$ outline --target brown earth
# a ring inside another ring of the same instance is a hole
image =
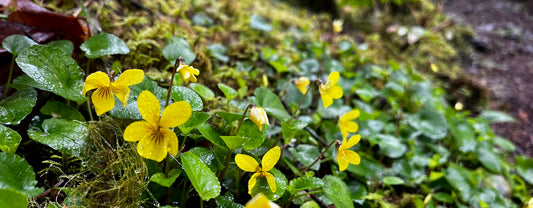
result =
[[[474,81],[490,89],[490,109],[507,112],[516,119],[517,123],[502,123],[491,125],[497,134],[513,141],[517,146],[517,152],[533,156],[533,0],[524,1],[514,0],[444,0],[444,10],[450,18],[459,24],[466,24],[471,26],[476,33],[472,41],[475,51],[462,59],[461,65],[465,73],[469,73]]]

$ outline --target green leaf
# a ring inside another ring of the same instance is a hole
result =
[[[409,117],[408,121],[411,126],[421,132],[426,136],[432,139],[436,140],[444,138],[447,134],[447,123],[445,117],[440,113],[435,110],[428,108],[424,108],[415,114]]]
[[[285,63],[278,61],[270,61],[269,63],[277,72],[278,73],[289,72],[289,68],[287,67]]]
[[[98,58],[109,55],[122,54],[128,54],[130,51],[126,43],[116,36],[112,34],[106,33],[100,33],[102,34],[95,35],[90,38],[81,45],[80,48],[85,54],[88,58],[93,59]]]
[[[37,100],[37,94],[35,90],[31,87],[27,87],[18,91],[11,96],[0,101],[0,123],[5,124],[12,125],[16,125],[30,113],[35,105]]]
[[[358,176],[363,177],[368,180],[378,180],[382,178],[384,173],[384,169],[386,169],[381,164],[371,157],[365,155],[361,153],[360,155],[361,159],[361,163],[358,165],[349,165],[347,169],[349,172],[353,173]]]
[[[72,54],[74,49],[74,46],[72,42],[68,40],[56,40],[58,41],[53,41],[47,44],[47,45],[61,49],[63,51],[68,54]]]
[[[120,118],[129,119],[143,119],[138,109],[137,103],[137,99],[140,93],[145,90],[149,91],[157,97],[160,102],[161,109],[164,109],[166,101],[167,94],[167,90],[158,86],[157,82],[153,81],[148,78],[144,78],[142,82],[136,85],[130,86],[130,92],[128,100],[126,107],[123,107],[123,104],[116,97],[115,102],[115,106],[109,113],[113,116]]]
[[[0,150],[3,152],[10,153],[14,154],[16,151],[22,139],[19,133],[15,131],[12,129],[0,124]]]
[[[54,100],[49,100],[51,101],[47,101],[45,105],[40,109],[41,114],[45,115],[49,115],[55,118],[61,118],[69,120],[72,120],[85,121],[85,119],[81,113],[77,110],[69,105],[65,104],[65,103]]]
[[[5,38],[2,43],[2,47],[15,56],[19,55],[21,53],[28,48],[34,45],[37,45],[37,43],[24,35],[12,35]]]
[[[80,102],[86,99],[81,93],[83,88],[83,79],[82,69],[78,66],[76,61],[68,54],[56,47],[48,46],[34,45],[21,53],[16,59],[18,66],[30,77],[34,80],[37,85],[33,85],[33,87],[52,92],[69,100]]]
[[[70,121],[62,119],[46,119],[42,124],[42,129],[33,128],[28,130],[29,137],[40,143],[47,145],[52,148],[61,152],[65,152],[74,155],[79,156],[84,147],[86,143],[88,129],[85,125],[79,122],[74,121]]]
[[[438,201],[446,203],[452,203],[454,202],[454,198],[448,193],[444,192],[439,192],[434,194],[433,193],[433,198],[434,198]]]
[[[287,187],[287,178],[282,172],[275,168],[274,168],[269,171],[268,172],[272,174],[274,177],[275,182],[276,186],[276,192],[272,192],[268,183],[265,177],[263,177],[257,178],[257,180],[256,184],[252,190],[251,196],[255,196],[256,194],[261,193],[265,194],[271,201],[274,201],[280,198],[284,194]]]
[[[168,176],[167,178],[164,173],[157,173],[151,176],[151,181],[152,181],[159,184],[160,185],[166,187],[170,187],[175,181],[178,178],[182,171],[178,169],[173,169],[169,171]]]
[[[217,146],[221,148],[226,149],[226,146],[224,142],[221,138],[220,135],[213,126],[207,123],[203,123],[196,127],[204,137],[212,143]]]
[[[313,58],[309,59],[306,59],[302,61],[299,63],[299,67],[305,72],[311,74],[317,73],[319,69],[320,65],[317,59]]]
[[[374,87],[369,84],[367,84],[362,87],[357,89],[356,89],[355,93],[364,101],[368,103],[370,101],[374,98],[380,95],[380,92],[374,88]]]
[[[516,146],[512,142],[505,138],[498,136],[494,136],[493,139],[493,144],[497,146],[504,150],[504,151],[511,152],[516,150]]]
[[[244,142],[245,143],[246,142],[251,138],[239,136],[220,136],[220,137],[224,142],[229,149],[233,151],[234,150],[242,146]]]
[[[254,92],[254,93],[256,100],[258,106],[262,107],[265,111],[281,121],[285,121],[291,118],[289,117],[292,117],[288,114],[280,100],[278,96],[268,88],[260,87],[262,88],[257,88]]]
[[[201,84],[197,83],[191,83],[190,82],[189,87],[198,93],[204,100],[208,100],[214,98],[215,95],[213,91],[207,87]]]
[[[310,190],[320,188],[324,186],[324,182],[320,178],[303,176],[303,177],[296,178],[290,181],[286,191],[288,191],[292,194],[294,194],[302,190]]]
[[[354,208],[353,203],[349,195],[350,191],[347,185],[339,178],[335,176],[330,175],[326,175],[323,179],[324,183],[324,191],[326,195],[334,204],[337,208]]]
[[[264,18],[261,17],[254,14],[250,17],[250,22],[249,24],[251,28],[267,32],[269,32],[272,30],[272,26],[270,24],[266,22]]]
[[[165,59],[169,60],[170,64],[173,65],[178,57],[182,57],[185,61],[185,64],[190,64],[196,59],[196,55],[192,49],[191,48],[188,42],[183,38],[173,37],[173,38],[169,40],[169,44],[164,47],[162,51],[163,55]]]
[[[492,151],[486,148],[480,147],[476,152],[478,160],[480,161],[482,165],[486,167],[489,170],[496,173],[501,173],[502,169],[502,164],[501,166],[499,157]]]
[[[368,138],[373,142],[378,144],[380,148],[380,152],[385,155],[391,158],[398,158],[402,156],[407,150],[407,146],[404,144],[397,138],[391,135],[379,134],[372,136]]]
[[[320,204],[319,206],[315,201],[307,201],[303,203],[300,207],[301,208],[320,208]]]
[[[516,159],[516,169],[519,175],[527,182],[532,185],[533,185],[533,159],[523,155],[524,156],[518,156]]]
[[[199,111],[203,109],[203,104],[202,100],[198,94],[192,90],[186,87],[180,86],[173,86],[171,96],[174,101],[174,102],[183,101],[188,101],[193,111]]]
[[[221,195],[217,197],[216,197],[215,201],[216,199],[217,208],[244,208],[244,206],[235,202],[234,196],[230,193],[232,192],[227,192],[223,195]]]
[[[191,152],[198,156],[202,162],[203,162],[212,170],[210,171],[217,172],[218,170],[218,165],[217,160],[214,153],[210,150],[208,148],[202,147],[195,147],[189,150],[189,152]]]
[[[201,124],[206,122],[211,117],[210,114],[203,112],[192,112],[192,114],[188,121],[183,124],[177,127],[181,130],[183,134],[187,134],[192,130]]]
[[[307,126],[307,123],[303,122],[305,121],[297,120],[292,120],[289,125],[288,121],[286,121],[282,122],[282,133],[285,138],[290,140],[290,139],[294,138],[294,137],[299,130],[301,130]]]
[[[208,200],[215,197],[219,196],[221,189],[220,183],[215,175],[209,168],[206,164],[202,162],[198,156],[191,152],[186,152],[181,155],[181,160],[183,164],[183,167],[189,179],[200,196],[202,200]]]
[[[452,164],[446,169],[445,173],[445,177],[449,184],[453,187],[455,191],[460,197],[462,201],[467,202],[470,198],[470,197],[473,193],[472,187],[471,186],[468,181],[470,177],[470,174],[468,170],[456,164]]]
[[[516,120],[511,116],[503,112],[498,111],[494,111],[486,110],[488,111],[484,111],[477,117],[479,117],[485,120],[489,123],[491,124],[495,123],[508,122],[516,122]]]
[[[312,145],[304,144],[300,144],[302,145],[299,145],[295,148],[289,148],[289,152],[299,161],[306,167],[310,165],[318,158],[320,154],[319,150],[316,146]],[[320,167],[320,161],[316,163],[311,167],[312,170],[316,170],[318,171]]]
[[[472,152],[476,149],[477,143],[477,142],[472,124],[467,121],[460,118],[453,118],[449,120],[450,127],[450,131],[454,138],[455,142],[455,144],[460,151],[464,153],[467,152]]]
[[[388,185],[400,185],[405,184],[405,181],[403,179],[396,177],[392,176],[388,176],[383,178],[383,184]]]
[[[36,196],[43,192],[43,188],[36,188],[37,183],[35,174],[32,167],[26,162],[26,160],[14,154],[0,152],[0,172],[3,174],[0,174],[0,189],[11,189],[25,194],[27,198],[35,197]]]
[[[232,123],[234,121],[241,119],[243,115],[241,114],[225,112],[219,111],[221,112],[216,112],[215,114],[219,116],[227,123]]]
[[[250,120],[248,119],[243,122],[240,131],[239,130],[238,136],[240,136],[244,138],[246,138],[244,143],[242,143],[242,145],[243,149],[249,151],[261,146],[266,138],[266,134],[267,128],[263,128],[263,129],[264,130],[260,131],[258,126]]]
[[[28,198],[25,194],[19,191],[7,188],[3,188],[1,189],[0,190],[0,207],[23,208],[24,208],[28,207],[29,203]]]
[[[238,95],[237,91],[232,88],[229,86],[222,83],[218,83],[218,88],[223,92],[225,96],[228,101],[228,102],[232,100]]]
[[[207,47],[207,48],[210,52],[212,56],[219,60],[223,62],[227,62],[229,61],[229,57],[226,55],[226,51],[227,51],[226,47],[221,44],[217,44],[219,43],[215,44],[212,44]]]
[[[192,20],[193,24],[203,26],[212,26],[214,23],[214,21],[208,16],[204,14],[198,13],[196,13],[192,18]]]

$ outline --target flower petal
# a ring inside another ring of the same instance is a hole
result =
[[[262,159],[262,171],[268,171],[272,169],[275,166],[279,159],[281,154],[280,148],[279,146],[275,146],[275,147],[271,149],[266,153],[265,154]]]
[[[356,165],[360,164],[360,157],[356,152],[349,150],[345,150],[344,152],[347,160],[348,160],[349,163]]]
[[[93,73],[88,76],[87,77],[84,84],[84,88],[82,92],[83,95],[85,95],[88,91],[96,88],[109,87],[110,85],[110,83],[109,76],[103,72],[98,71],[98,72]]]
[[[345,115],[342,115],[340,120],[348,121],[353,120],[359,117],[360,113],[360,111],[358,110],[353,110],[349,112],[344,114]]]
[[[350,138],[347,143],[347,147],[346,149],[350,148],[357,144],[360,140],[361,139],[361,135],[357,134],[359,135],[355,135],[351,137]]]
[[[235,157],[235,161],[238,167],[247,172],[256,172],[261,170],[261,169],[258,162],[252,157],[244,154],[237,154]]]
[[[294,85],[298,88],[301,93],[304,94],[307,92],[307,88],[310,83],[310,82],[309,78],[305,77],[300,77],[298,80],[294,81]]]
[[[124,132],[124,140],[132,142],[135,142],[146,137],[150,135],[154,128],[153,124],[150,123],[145,121],[136,121],[127,126]]]
[[[337,85],[334,85],[330,87],[327,92],[329,96],[330,96],[334,99],[338,99],[342,97],[343,96],[343,92],[341,87]]]
[[[344,171],[348,166],[348,160],[347,160],[345,155],[344,152],[346,150],[339,150],[339,151],[336,156],[339,167],[340,172],[341,171]]]
[[[175,133],[175,132],[170,129],[166,128],[160,128],[160,132],[163,136],[166,144],[165,145],[166,149],[169,153],[173,155],[177,155],[178,151],[178,139]]]
[[[337,83],[340,77],[340,75],[338,71],[334,71],[329,74],[327,83],[331,83],[332,85]]]
[[[257,177],[262,173],[257,172],[259,173],[254,173],[249,180],[248,185],[248,193],[251,195],[254,185],[255,186],[257,179]]]
[[[140,113],[145,120],[155,125],[159,125],[159,120],[161,111],[160,110],[160,104],[158,99],[151,92],[147,91],[144,91],[140,93],[140,94],[137,101],[137,105]]]
[[[268,117],[266,111],[262,108],[258,106],[254,106],[250,111],[250,119],[258,126],[260,131],[262,131],[262,125],[264,124],[268,125],[269,124]]]
[[[143,81],[144,77],[144,71],[139,69],[131,69],[124,71],[116,81],[112,83],[116,86],[129,86],[137,84]]]
[[[124,108],[127,104],[128,98],[129,97],[130,89],[128,86],[121,85],[115,86],[112,82],[111,87],[111,88],[113,92],[122,103]]]
[[[187,101],[180,101],[171,104],[164,109],[159,122],[160,126],[172,128],[180,125],[184,123],[191,117],[192,113],[192,109],[190,105]]]
[[[160,138],[156,138],[151,135],[142,139],[141,139],[137,146],[137,151],[142,157],[160,162],[167,156],[166,142],[162,139]]]
[[[270,199],[269,201],[268,197],[261,193],[259,193],[246,203],[245,208],[266,208],[270,207],[272,208],[269,203],[270,203]]]
[[[95,110],[98,116],[103,114],[111,110],[115,105],[115,99],[112,91],[110,88],[106,87],[107,88],[99,88],[95,91],[93,92],[92,97],[92,101],[95,107]]]
[[[267,172],[265,172],[264,175],[266,178],[272,192],[276,192],[276,187],[275,180],[273,175]]]
[[[325,94],[321,94],[321,98],[324,106],[324,108],[328,108],[333,102],[333,100],[329,95]]]

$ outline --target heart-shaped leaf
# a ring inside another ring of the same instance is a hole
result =
[[[290,119],[290,115],[288,113],[285,109],[278,96],[268,88],[260,87],[262,88],[257,88],[254,92],[254,93],[256,100],[256,104],[261,107],[268,113],[280,120],[283,121]]]
[[[152,181],[159,184],[160,185],[166,187],[170,187],[175,181],[178,178],[182,171],[178,169],[173,169],[169,171],[168,176],[168,177],[163,173],[157,173],[151,176],[151,181]]]
[[[323,179],[324,183],[324,187],[323,188],[326,195],[335,205],[336,207],[341,208],[354,208],[353,203],[350,196],[350,191],[347,185],[339,178],[335,176],[330,175],[326,175]]]
[[[1,189],[0,190],[0,207],[16,207],[23,208],[28,207],[29,204],[28,197],[23,193],[22,192],[7,188],[3,188]]]
[[[225,96],[229,103],[229,101],[230,101],[238,95],[237,91],[232,88],[229,86],[222,83],[220,83],[217,85],[219,89],[223,92]]]
[[[54,100],[49,100],[51,101],[47,101],[45,105],[40,109],[40,112],[44,115],[49,115],[55,118],[61,118],[69,120],[72,120],[85,121],[85,119],[81,113],[79,111],[72,107],[62,102],[61,102]]]
[[[52,148],[59,151],[69,153],[69,154],[79,156],[84,147],[86,143],[87,135],[88,131],[87,127],[83,124],[79,122],[75,121],[70,121],[63,119],[46,119],[42,124],[42,129],[33,128],[28,130],[28,134],[31,138],[40,143],[47,145]]]
[[[22,35],[12,35],[5,38],[2,43],[3,48],[14,55],[15,56],[19,55],[22,52],[26,49],[34,45],[37,45],[37,43],[31,39],[26,36]]]
[[[0,123],[7,124],[16,125],[30,113],[35,105],[37,100],[37,94],[35,90],[29,86],[25,88],[18,91],[14,94],[7,98],[0,101]]]
[[[170,65],[173,65],[177,58],[181,57],[185,60],[185,64],[189,64],[193,62],[196,58],[196,54],[194,52],[191,48],[188,42],[183,38],[173,37],[174,38],[170,39],[170,43],[163,48],[162,52],[164,57],[168,60]]]
[[[199,111],[203,109],[203,103],[201,97],[194,91],[186,87],[178,86],[173,86],[172,89],[171,96],[174,101],[175,102],[182,101],[186,101],[190,104],[193,111]]]
[[[409,122],[411,126],[420,131],[426,136],[435,140],[444,138],[447,134],[447,123],[445,117],[440,113],[435,110],[428,108],[424,108],[414,115],[409,117]]]
[[[112,34],[106,33],[102,33],[93,36],[83,43],[80,47],[81,50],[84,51],[86,56],[91,59],[99,58],[107,55],[124,54],[128,54],[130,51],[126,43],[119,38]]]
[[[208,200],[216,197],[220,195],[221,188],[220,183],[215,175],[209,168],[198,156],[191,152],[186,152],[181,155],[181,160],[183,164],[183,168],[192,184],[200,196],[202,200]]]
[[[0,174],[0,189],[11,189],[25,194],[27,198],[35,197],[43,192],[43,188],[36,188],[37,183],[35,174],[32,167],[26,162],[26,160],[14,154],[0,152],[0,172],[3,174]]]
[[[0,150],[3,152],[10,153],[14,154],[16,151],[22,139],[19,133],[10,128],[7,127],[3,125],[0,125]]]
[[[320,153],[319,149],[316,146],[312,145],[302,144],[300,145],[299,145],[295,148],[289,148],[289,152],[300,162],[306,167],[310,165],[319,157]],[[316,163],[310,168],[313,170],[319,170],[320,166],[320,161]]]
[[[187,134],[192,130],[203,123],[204,123],[210,118],[210,114],[203,112],[193,112],[190,118],[183,124],[179,126],[179,128],[182,132],[183,134]]]

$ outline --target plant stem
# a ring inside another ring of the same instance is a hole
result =
[[[94,120],[92,113],[90,102],[88,99],[86,103],[87,103],[87,110],[91,121],[95,121]]]
[[[189,135],[185,135],[180,149],[179,148],[179,152],[180,152],[184,149],[186,140],[187,140],[187,136]]]
[[[323,190],[315,190],[317,191],[312,191],[304,193],[292,195],[290,199],[289,198],[288,203],[286,207],[289,207],[287,206],[291,204],[290,203],[293,199],[303,196],[310,195],[314,194],[323,193]]]
[[[227,167],[229,163],[231,156],[232,151],[229,149],[228,148],[228,152],[225,159],[224,163],[224,167],[221,172],[220,171],[218,177],[219,181],[223,179],[222,178],[224,175],[227,169]]]
[[[296,174],[294,175],[297,176],[307,171],[308,170],[315,164],[320,160],[330,147],[334,144],[340,145],[341,142],[338,140],[334,140],[336,141],[331,142],[319,156],[312,164],[307,167]]]
[[[236,135],[238,135],[239,132],[245,117],[246,117],[246,112],[247,114],[248,110],[254,106],[256,105],[253,104],[249,104],[245,110],[242,117],[239,122],[239,125],[235,134]]]
[[[300,107],[305,99],[305,98],[307,95],[311,90],[311,87],[317,82],[316,80],[312,82],[308,87],[306,92],[302,98],[301,99],[296,109],[291,116],[291,117],[288,121],[289,126],[290,124],[294,118],[295,116],[298,112],[300,108]]]
[[[169,157],[167,157],[165,158],[164,167],[164,172],[163,172],[167,178],[169,177],[168,172],[169,174],[170,168],[170,161]]]
[[[12,58],[11,62],[10,69],[7,82],[5,85],[5,89],[3,95],[2,93],[2,97],[0,97],[0,99],[6,97],[7,93],[8,93],[9,85],[11,81],[13,72],[13,68],[15,59],[15,55],[13,55]]]
[[[183,59],[182,57],[178,57],[178,59],[176,59],[172,72],[171,78],[168,89],[167,98],[166,102],[165,107],[168,106],[170,100],[171,94],[173,83],[173,82],[177,68],[181,65]]]

